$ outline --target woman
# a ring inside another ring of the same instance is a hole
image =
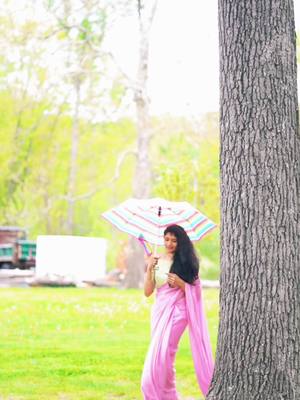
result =
[[[164,232],[165,255],[161,257],[149,257],[144,284],[144,293],[148,297],[156,290],[156,301],[152,309],[151,328],[151,342],[145,362],[142,377],[142,390],[145,400],[177,400],[178,396],[176,391],[174,362],[179,340],[187,325],[188,325],[194,364],[199,385],[202,391],[206,396],[211,381],[213,370],[213,361],[208,332],[202,305],[200,282],[198,278],[199,264],[193,245],[184,229],[177,225],[170,225]]]

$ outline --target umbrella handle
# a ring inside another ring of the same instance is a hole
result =
[[[138,239],[138,240],[141,244],[142,245],[147,256],[151,256],[152,252],[152,248],[150,244],[146,242],[143,236],[144,235],[140,235]]]

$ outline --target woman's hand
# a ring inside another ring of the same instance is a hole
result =
[[[152,255],[148,258],[147,267],[147,272],[151,272],[151,274],[154,270],[158,262],[158,258],[160,257]]]
[[[185,282],[177,275],[173,273],[167,273],[168,277],[167,281],[170,287],[175,288],[177,287],[183,290],[185,290]]]
[[[148,259],[147,264],[147,268],[144,281],[144,292],[145,296],[149,296],[153,293],[155,285],[154,276],[154,270],[158,262],[158,257],[150,256]]]

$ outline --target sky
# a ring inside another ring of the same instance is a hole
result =
[[[159,5],[152,32],[150,52],[149,92],[153,102],[153,112],[157,113],[161,110],[165,112],[195,114],[202,112],[218,110],[219,85],[218,31],[217,20],[217,0],[198,1],[190,0],[180,1],[162,0]]]
[[[217,6],[218,0],[208,0],[204,1],[194,0],[177,1],[171,0],[160,0],[151,33],[150,40],[149,83],[148,89],[151,101],[151,110],[153,114],[197,115],[212,111],[218,111],[219,103],[218,15]],[[129,75],[134,76],[136,66],[135,47],[137,48],[137,35],[133,20],[124,19],[113,33],[111,39],[113,51],[120,65]],[[296,31],[300,32],[300,0],[295,0]],[[298,76],[298,93],[300,85],[299,71]],[[124,32],[126,32],[126,38],[124,41]]]

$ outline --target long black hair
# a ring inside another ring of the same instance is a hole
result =
[[[170,272],[174,273],[186,282],[191,284],[198,278],[199,270],[199,261],[194,249],[194,247],[190,239],[184,229],[180,226],[175,224],[169,226],[165,229],[164,234],[165,235],[169,233],[175,236],[177,240],[177,247],[174,255],[173,264],[171,265]]]

